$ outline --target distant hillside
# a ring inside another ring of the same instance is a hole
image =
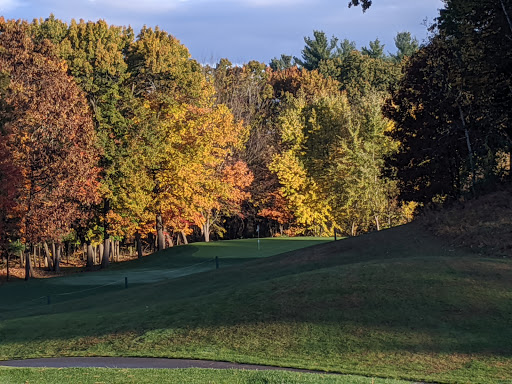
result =
[[[450,208],[437,211],[432,211],[425,214],[419,219],[420,223],[436,235],[448,241],[454,246],[467,247],[489,256],[493,255],[497,256],[512,257],[512,185],[507,185],[500,190],[475,199],[454,203]]]

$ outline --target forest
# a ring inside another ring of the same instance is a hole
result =
[[[215,66],[198,63],[176,37],[158,28],[143,27],[137,34],[131,27],[109,25],[104,21],[61,21],[52,16],[30,22],[0,19],[0,250],[3,259],[19,257],[29,279],[35,254],[43,256],[48,270],[59,272],[62,256],[80,248],[88,265],[106,267],[118,256],[121,245],[132,245],[137,255],[188,242],[262,236],[350,236],[407,223],[421,210],[476,196],[510,180],[512,140],[512,26],[510,1],[445,0],[445,7],[430,28],[430,39],[422,45],[406,31],[395,35],[396,54],[388,54],[378,38],[359,50],[353,42],[316,31],[307,38],[300,58],[284,54],[265,63],[253,61],[238,66],[223,58]],[[372,2],[362,1],[363,9]]]

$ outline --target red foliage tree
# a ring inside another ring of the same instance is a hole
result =
[[[2,141],[15,169],[21,173],[21,182],[16,194],[22,241],[28,245],[50,240],[58,243],[69,230],[72,224],[84,219],[87,213],[85,207],[97,201],[98,171],[97,165],[98,153],[94,128],[86,99],[74,81],[67,73],[67,65],[54,56],[52,44],[47,41],[37,44],[28,36],[26,23],[0,20],[0,71],[7,80],[2,99],[0,114]]]

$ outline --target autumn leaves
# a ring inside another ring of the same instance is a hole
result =
[[[334,229],[353,234],[402,222],[401,208],[396,204],[397,186],[383,174],[385,157],[396,150],[396,143],[384,134],[394,126],[380,113],[383,95],[377,84],[386,83],[399,68],[380,59],[365,58],[357,53],[347,56],[344,83],[317,72],[295,67],[276,71],[257,61],[237,67],[223,59],[215,67],[201,66],[178,40],[163,30],[144,27],[136,37],[130,28],[110,26],[103,21],[65,23],[52,17],[28,23],[9,21],[0,23],[0,68],[1,76],[0,209],[3,245],[20,238],[27,245],[62,242],[65,236],[90,245],[105,243],[104,262],[108,264],[109,239],[142,239],[154,233],[159,250],[190,234],[208,241],[212,233],[221,235],[228,230],[237,237],[260,224],[267,233],[332,235]],[[360,77],[361,71],[374,74]]]

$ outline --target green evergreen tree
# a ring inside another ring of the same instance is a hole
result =
[[[366,55],[374,59],[382,59],[386,58],[386,56],[384,52],[384,49],[385,45],[381,44],[380,40],[377,38],[376,40],[369,42],[369,48],[365,47],[363,47],[361,51],[363,55]]]
[[[281,54],[280,58],[275,58],[271,59],[269,66],[272,70],[277,71],[284,70],[290,68],[294,65],[293,62],[293,57],[288,55],[282,54]]]
[[[337,48],[336,55],[338,57],[344,58],[352,52],[356,50],[356,43],[353,41],[349,41],[348,39],[344,39],[339,45]]]
[[[412,56],[416,52],[417,52],[419,48],[419,44],[417,39],[411,36],[410,32],[399,32],[394,39],[395,45],[397,49],[397,53],[391,56],[395,61],[400,62],[404,57],[408,57]]]
[[[303,37],[306,45],[302,51],[302,59],[294,58],[296,63],[300,66],[308,70],[312,70],[317,69],[322,61],[330,59],[335,56],[338,40],[334,36],[329,40],[324,32],[315,30],[313,33],[314,37]]]

